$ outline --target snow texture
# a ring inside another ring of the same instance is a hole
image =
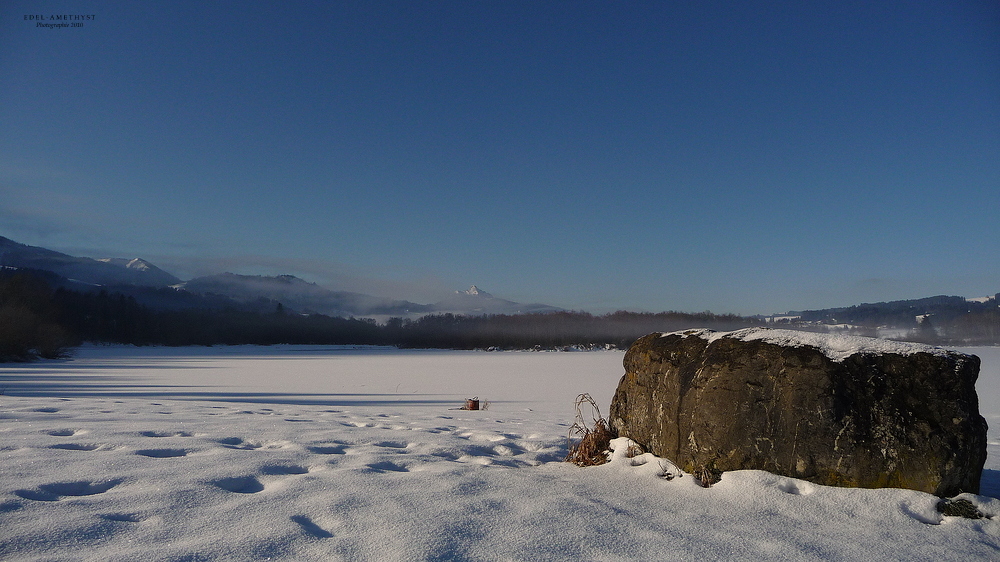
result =
[[[645,560],[998,560],[1000,553],[1000,435],[992,430],[981,495],[962,495],[992,518],[972,520],[940,515],[933,495],[900,489],[865,490],[827,487],[759,471],[728,471],[712,489],[701,488],[692,475],[680,475],[669,461],[646,453],[629,459],[627,439],[616,440],[610,464],[583,469],[563,462],[575,394],[590,391],[601,405],[608,405],[622,371],[622,353],[439,352],[275,346],[270,348],[84,348],[74,360],[0,366],[0,560]],[[979,385],[983,411],[995,428],[1000,418],[1000,348],[979,348],[984,365]],[[491,402],[487,411],[455,410],[474,394]]]
[[[814,347],[835,362],[841,362],[854,354],[885,354],[910,355],[918,353],[927,353],[946,357],[950,352],[944,348],[921,344],[860,336],[806,332],[790,330],[754,327],[728,332],[718,332],[707,329],[687,330],[662,334],[662,336],[679,335],[683,337],[696,336],[711,342],[726,338],[748,341],[760,341],[788,347]]]

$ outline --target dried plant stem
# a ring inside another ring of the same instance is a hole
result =
[[[593,466],[606,463],[610,441],[614,436],[608,425],[607,421],[601,416],[597,404],[589,394],[585,393],[579,395],[575,402],[576,415],[575,422],[570,429],[568,438],[569,444],[569,451],[565,460],[581,466]],[[583,411],[589,405],[592,422],[588,425]],[[579,436],[579,440],[573,444],[573,436]]]

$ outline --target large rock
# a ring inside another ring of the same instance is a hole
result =
[[[627,436],[654,454],[674,460],[684,471],[758,469],[826,485],[861,487],[901,487],[948,497],[963,492],[977,493],[986,454],[986,422],[979,412],[975,386],[980,364],[978,357],[927,346],[868,338],[754,328],[725,333],[702,330],[647,335],[635,342],[625,355],[623,375],[611,405],[609,424],[620,436]]]

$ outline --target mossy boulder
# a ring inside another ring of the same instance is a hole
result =
[[[612,430],[633,440],[652,453],[672,460],[686,471],[757,469],[827,485],[871,488],[896,486],[950,497],[963,492],[977,493],[986,454],[986,422],[979,412],[975,386],[980,364],[978,357],[922,345],[867,338],[754,328],[725,333],[702,330],[648,335],[635,342],[624,356],[625,371],[612,402],[609,419]]]

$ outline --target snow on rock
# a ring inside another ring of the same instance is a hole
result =
[[[719,332],[707,329],[686,330],[677,332],[663,333],[662,337],[677,335],[684,337],[699,337],[710,342],[725,338],[737,339],[743,341],[761,341],[778,345],[792,347],[806,346],[816,348],[833,361],[840,362],[855,354],[886,354],[911,355],[917,353],[927,353],[940,356],[948,356],[951,352],[943,348],[922,344],[889,340],[860,336],[806,332],[780,329],[754,327],[728,332]]]

